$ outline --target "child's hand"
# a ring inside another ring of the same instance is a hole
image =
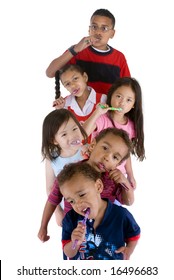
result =
[[[83,37],[74,47],[74,49],[77,53],[80,52],[88,47],[88,46],[92,45],[92,41],[91,38],[93,36],[85,36],[87,37]]]
[[[130,183],[134,190],[135,188],[136,190],[136,181],[134,177],[132,177],[128,176],[128,179]]]
[[[96,113],[97,111],[98,115],[101,115],[107,113],[107,111],[108,111],[110,107],[107,105],[109,104],[99,103],[96,105]]]
[[[65,104],[65,99],[62,97],[60,97],[54,101],[53,102],[53,106],[55,109],[59,109],[64,108]]]
[[[50,238],[51,237],[47,235],[47,229],[40,228],[38,235],[38,238],[43,242],[48,241]]]
[[[127,190],[132,189],[131,185],[128,180],[122,172],[118,169],[113,169],[115,170],[111,170],[109,173],[109,177],[113,180],[116,182],[115,183],[119,184],[123,184],[124,185],[126,190],[129,191]]]
[[[123,255],[123,260],[129,260],[130,258],[130,254],[131,256],[132,251],[128,249],[130,248],[124,246],[122,247],[120,247],[117,251],[116,249],[115,253],[122,253]]]
[[[78,240],[77,242],[77,246],[80,246],[83,241],[84,241],[85,237],[86,226],[81,223],[83,222],[79,222],[77,226],[73,231],[71,235],[71,240],[73,244],[76,241],[74,240]]]

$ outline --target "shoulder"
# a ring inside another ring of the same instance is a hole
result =
[[[112,53],[116,54],[121,57],[125,57],[125,55],[120,51],[110,46],[109,46],[112,51]]]
[[[103,127],[106,128],[104,126],[107,126],[105,125],[109,126],[113,126],[109,118],[108,117],[107,113],[105,114],[104,114],[100,116],[99,117],[97,120],[97,122],[102,122],[103,124]]]

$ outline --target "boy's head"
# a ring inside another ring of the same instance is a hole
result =
[[[91,35],[91,39],[92,45],[98,49],[103,50],[107,50],[108,48],[108,41],[114,37],[115,33],[115,28],[114,30],[115,24],[115,19],[113,15],[106,9],[97,9],[92,15],[90,20],[89,33],[90,37]]]
[[[102,172],[113,170],[119,165],[126,159],[129,157],[130,153],[132,150],[132,143],[128,136],[127,132],[121,129],[113,128],[108,128],[103,130],[98,134],[98,135],[91,143],[89,149],[90,153],[90,157],[88,161],[89,164],[94,167],[97,171]]]
[[[103,190],[103,184],[100,178],[100,173],[95,170],[92,166],[85,162],[80,162],[76,163],[72,163],[65,165],[63,169],[57,177],[61,193],[67,201],[71,204],[73,208],[77,213],[81,215],[85,215],[85,210],[90,207],[90,218],[95,218],[97,215],[100,208],[101,202],[101,198],[100,194]]]

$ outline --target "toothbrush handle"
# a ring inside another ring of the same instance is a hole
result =
[[[72,248],[74,251],[77,245],[78,240],[77,239],[73,242],[72,247]]]

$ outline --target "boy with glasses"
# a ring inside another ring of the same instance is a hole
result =
[[[106,9],[98,9],[92,14],[90,21],[89,31],[89,36],[85,37],[78,43],[72,46],[65,52],[60,56],[52,61],[46,71],[47,76],[51,78],[55,77],[56,71],[60,70],[65,64],[77,64],[81,66],[88,75],[88,85],[93,88],[97,92],[107,94],[110,87],[118,78],[128,76],[126,77],[130,77],[130,73],[128,65],[124,54],[119,51],[108,45],[108,41],[114,37],[115,33],[115,17]]]

